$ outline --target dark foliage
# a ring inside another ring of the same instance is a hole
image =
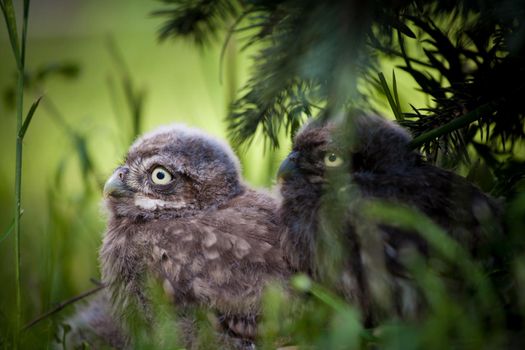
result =
[[[251,140],[259,127],[273,146],[278,146],[278,132],[283,128],[292,135],[305,118],[316,115],[319,108],[334,112],[350,106],[367,106],[366,97],[358,92],[358,85],[364,81],[377,88],[382,87],[377,75],[377,57],[386,56],[397,58],[401,63],[398,67],[411,75],[417,85],[430,99],[427,106],[413,106],[413,111],[402,113],[401,123],[416,136],[413,147],[420,147],[429,160],[447,167],[454,167],[471,162],[472,149],[490,178],[485,180],[486,188],[499,196],[515,192],[516,186],[523,178],[524,164],[514,158],[515,147],[523,138],[524,106],[520,98],[524,92],[525,2],[521,0],[407,1],[380,0],[367,2],[349,0],[328,2],[289,1],[242,1],[234,5],[220,1],[168,1],[170,8],[157,12],[169,16],[159,36],[190,36],[201,45],[221,30],[228,30],[228,35],[241,32],[246,38],[245,46],[257,44],[252,76],[234,103],[228,120],[231,139],[238,145]]]
[[[161,0],[168,8],[157,11],[153,15],[169,18],[159,31],[159,38],[164,39],[173,35],[178,35],[192,37],[196,43],[201,44],[207,43],[212,37],[216,36],[218,28],[226,21],[238,15],[237,4],[233,1],[207,0],[191,1],[169,0]]]

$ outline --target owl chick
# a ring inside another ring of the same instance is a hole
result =
[[[196,306],[215,311],[220,324],[227,333],[249,343],[255,338],[261,293],[267,283],[284,281],[289,273],[280,248],[276,201],[269,195],[246,186],[241,179],[239,161],[226,144],[197,130],[176,125],[158,129],[139,138],[130,148],[123,165],[117,168],[106,184],[104,190],[109,216],[107,228],[100,253],[103,281],[107,285],[118,317],[124,319],[139,317],[153,323],[151,311],[151,298],[146,287],[146,280],[154,280],[180,309]],[[135,308],[139,316],[130,314]]]
[[[122,349],[126,348],[129,343],[128,337],[113,316],[111,310],[111,305],[108,294],[106,290],[101,290],[84,303],[76,307],[74,314],[61,323],[70,327],[67,332],[62,328],[61,333],[57,338],[63,342],[60,344],[55,344],[55,349],[78,349],[87,346],[92,349],[104,349],[109,348]]]
[[[498,217],[500,210],[498,204],[460,176],[425,162],[419,153],[409,149],[410,135],[400,127],[377,116],[360,114],[355,118],[354,129],[355,141],[347,149],[348,134],[343,132],[342,123],[314,121],[306,125],[295,137],[292,151],[281,165],[278,174],[281,184],[280,190],[283,198],[280,214],[283,232],[283,246],[288,259],[295,270],[308,273],[316,279],[322,279],[326,272],[320,266],[333,252],[322,251],[326,233],[321,213],[323,206],[332,205],[335,220],[340,220],[342,260],[336,288],[351,302],[360,306],[366,324],[373,325],[379,317],[373,287],[382,284],[375,282],[388,280],[391,298],[391,312],[403,317],[416,317],[422,309],[422,302],[403,265],[403,253],[412,248],[426,256],[429,249],[426,242],[414,232],[409,232],[383,225],[379,227],[379,254],[374,255],[364,247],[364,236],[369,240],[372,235],[358,234],[357,226],[363,227],[367,224],[350,202],[337,203],[330,200],[343,190],[353,189],[351,196],[355,199],[378,199],[398,203],[418,209],[436,222],[475,256],[479,253],[480,247],[486,236],[483,226],[491,217]],[[338,182],[338,188],[331,188],[332,182]]]

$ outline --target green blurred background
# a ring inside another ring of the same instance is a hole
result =
[[[45,96],[26,135],[24,147],[22,198],[23,209],[21,243],[23,319],[24,324],[52,307],[57,303],[92,287],[91,278],[99,278],[97,256],[105,221],[100,205],[101,185],[119,163],[133,138],[132,115],[125,94],[125,84],[143,97],[142,132],[163,124],[178,122],[201,128],[214,135],[226,138],[225,118],[230,103],[238,90],[248,79],[250,50],[241,51],[242,41],[234,37],[227,46],[221,66],[220,55],[224,37],[219,35],[216,42],[201,50],[189,42],[175,41],[158,42],[156,32],[162,21],[150,14],[160,6],[158,1],[42,0],[31,3],[26,66],[31,76],[53,67],[63,67],[26,91],[26,112],[33,100],[41,95]],[[15,135],[16,123],[9,93],[16,83],[16,70],[3,22],[0,26],[0,92],[2,96],[0,107],[0,234],[4,233],[13,218]],[[272,187],[275,170],[289,149],[289,141],[284,137],[279,150],[267,149],[260,135],[249,148],[239,153],[247,181],[254,186]],[[14,242],[12,234],[0,243],[0,327],[3,331],[10,327],[14,306]],[[411,104],[425,104],[410,86],[410,81],[401,74],[397,78],[399,91],[409,92]],[[45,321],[31,332],[31,337],[52,336],[53,322]],[[388,113],[383,96],[372,96],[375,107]],[[388,76],[396,62],[383,62],[384,70]],[[120,52],[121,60],[115,58],[111,51]],[[19,15],[21,11],[21,1],[15,1]]]
[[[160,6],[157,1],[81,1],[47,0],[31,2],[28,44],[26,65],[30,74],[52,66],[78,67],[78,75],[52,74],[42,83],[27,90],[25,101],[26,111],[34,99],[42,94],[44,98],[25,139],[23,169],[23,209],[21,247],[24,323],[50,308],[56,303],[91,287],[90,277],[98,278],[97,250],[100,244],[105,220],[100,205],[101,194],[100,185],[119,163],[132,139],[132,116],[124,93],[123,80],[129,78],[134,89],[143,94],[142,132],[160,125],[178,122],[197,127],[222,138],[226,137],[225,116],[234,93],[247,77],[249,51],[239,55],[234,39],[228,47],[220,73],[220,54],[222,38],[205,50],[198,49],[190,43],[179,41],[157,42],[156,33],[161,21],[150,14]],[[16,70],[3,22],[0,28],[0,90],[2,97],[0,108],[0,233],[7,229],[13,217],[14,152],[16,123],[14,109],[10,106],[9,91],[16,84]],[[241,155],[246,179],[255,186],[270,186],[276,166],[282,157],[271,151],[263,152],[263,144],[258,142]],[[4,286],[0,290],[0,327],[7,327],[14,303],[14,275],[13,234],[0,243],[0,280]],[[118,50],[129,71],[129,76],[124,78],[122,63],[115,59],[112,50]],[[21,1],[14,1],[20,14]],[[286,153],[287,146],[281,148],[281,153]]]

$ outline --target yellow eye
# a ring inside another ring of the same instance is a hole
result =
[[[326,154],[324,158],[324,162],[325,166],[330,167],[336,167],[340,166],[343,162],[343,159],[335,153],[331,152],[330,152]]]
[[[172,175],[165,169],[164,168],[159,166],[154,169],[151,174],[151,179],[154,184],[161,185],[165,185],[169,183],[172,179]]]

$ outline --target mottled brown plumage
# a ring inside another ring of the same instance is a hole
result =
[[[111,305],[108,294],[106,290],[101,290],[93,296],[83,303],[77,306],[73,315],[62,322],[63,324],[67,325],[71,328],[64,334],[65,330],[62,328],[58,338],[62,343],[57,345],[53,348],[60,349],[79,349],[86,346],[91,349],[104,349],[108,348],[125,349],[129,344],[129,339],[125,332],[112,314]]]
[[[368,199],[380,199],[416,208],[431,218],[477,258],[484,254],[480,250],[491,229],[483,226],[501,213],[498,204],[460,176],[425,162],[419,153],[409,149],[410,135],[400,127],[377,116],[358,115],[355,120],[354,133],[345,133],[342,121],[318,122],[308,123],[295,137],[292,151],[280,168],[282,203],[280,210],[283,233],[283,244],[287,258],[295,270],[310,273],[315,279],[323,280],[332,267],[322,265],[340,263],[335,285],[349,301],[360,306],[366,323],[372,326],[378,318],[395,314],[402,317],[416,317],[424,308],[422,299],[403,265],[403,254],[414,249],[425,256],[429,256],[429,246],[419,235],[386,225],[378,227],[359,214],[359,203]],[[342,246],[342,261],[337,261],[337,250],[330,247],[335,237]],[[340,233],[328,238],[331,230]],[[353,142],[348,142],[353,135]]]
[[[136,310],[139,317],[154,324],[146,281],[152,279],[156,285],[160,285],[179,310],[194,306],[206,308],[216,313],[219,322],[227,333],[248,343],[255,337],[261,294],[265,285],[272,281],[281,282],[287,277],[287,269],[279,243],[275,200],[268,194],[248,188],[241,180],[238,160],[227,145],[197,130],[178,126],[159,129],[142,137],[132,145],[122,166],[117,169],[106,185],[106,205],[109,211],[108,225],[100,253],[103,281],[107,284],[118,318],[125,320],[132,316],[129,310]]]

